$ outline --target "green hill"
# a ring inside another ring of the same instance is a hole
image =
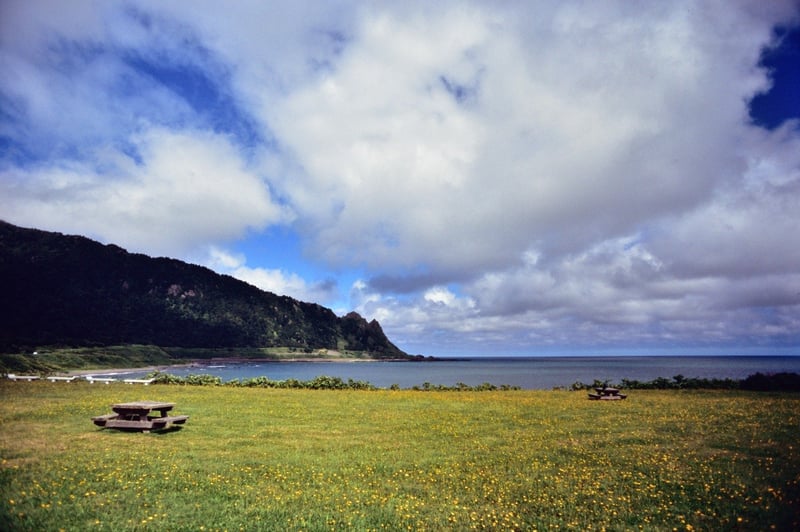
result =
[[[303,350],[327,349],[368,352],[373,358],[402,358],[408,356],[388,340],[377,321],[368,322],[355,312],[339,318],[328,308],[267,292],[229,276],[218,274],[207,268],[167,258],[156,258],[130,253],[115,245],[104,245],[84,237],[22,228],[0,221],[0,352],[25,352],[40,346],[91,347],[126,344],[139,344],[187,348],[282,347]]]

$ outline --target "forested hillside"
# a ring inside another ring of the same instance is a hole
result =
[[[368,322],[355,312],[341,318],[325,307],[266,292],[246,283],[203,267],[167,258],[156,258],[130,253],[115,245],[104,245],[84,237],[22,228],[0,221],[0,352],[20,352],[40,346],[94,346],[128,344],[143,344],[178,347],[281,347],[367,351],[381,359],[407,356],[389,341],[376,321]]]

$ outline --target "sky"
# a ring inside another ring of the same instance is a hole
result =
[[[378,320],[391,340],[406,352],[430,355],[641,354],[800,354],[800,3],[792,0],[514,1],[159,1],[7,0],[0,5],[0,219],[17,225],[86,236],[152,256],[168,256],[206,266],[270,291]]]

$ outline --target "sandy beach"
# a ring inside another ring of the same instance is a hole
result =
[[[114,368],[92,369],[87,369],[64,372],[63,374],[69,376],[103,375],[115,375],[146,371],[164,371],[173,368],[181,368],[197,366],[201,364],[191,363],[185,364],[166,365],[152,366],[148,366],[133,368]]]

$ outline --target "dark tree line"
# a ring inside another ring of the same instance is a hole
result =
[[[203,267],[171,259],[129,253],[117,246],[100,244],[87,238],[21,228],[0,221],[0,352],[20,352],[40,346],[96,346],[126,344],[143,344],[178,347],[290,347],[304,349],[341,349],[370,352],[377,356],[400,357],[406,355],[388,340],[377,321],[369,323],[355,312],[341,318],[325,307],[266,292],[246,283]]]
[[[755,391],[800,391],[800,374],[787,372],[765,374],[758,372],[744,379],[718,378],[688,378],[682,375],[676,375],[672,379],[661,377],[648,381],[631,380],[622,378],[620,384],[611,384],[607,381],[596,380],[591,384],[576,382],[570,387],[574,390],[582,390],[608,386],[630,390],[641,389],[659,389],[663,390],[670,389],[680,390],[705,389],[737,389]]]

